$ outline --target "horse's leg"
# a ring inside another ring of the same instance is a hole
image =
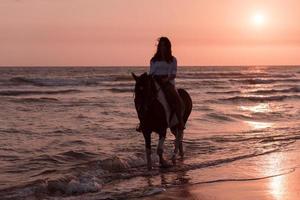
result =
[[[178,153],[178,151],[180,147],[180,143],[182,143],[182,140],[183,130],[181,130],[177,128],[173,131],[175,131],[174,135],[175,135],[174,145],[174,149],[172,157],[173,164],[174,163],[176,162],[176,157]]]
[[[184,132],[183,129],[180,135],[179,146],[179,154],[182,159],[184,157],[183,144],[183,138]]]
[[[168,165],[164,159],[163,156],[163,149],[164,143],[166,136],[166,130],[159,132],[159,140],[157,149],[157,153],[159,157],[159,161],[161,166],[164,167]]]
[[[145,148],[146,152],[147,164],[148,170],[151,170],[152,168],[151,152],[151,132],[149,131],[143,131],[143,135],[145,140]]]

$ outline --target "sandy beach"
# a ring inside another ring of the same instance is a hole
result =
[[[210,183],[200,183],[181,185],[180,186],[167,189],[163,192],[154,196],[150,196],[142,199],[145,200],[155,199],[160,200],[177,200],[181,199],[200,200],[251,200],[255,199],[264,200],[296,200],[300,199],[300,169],[297,167],[293,168],[281,174],[278,174],[273,176],[250,179],[249,180],[245,179],[227,180]],[[295,159],[300,157],[295,154],[291,156]],[[274,169],[277,167],[275,163]]]

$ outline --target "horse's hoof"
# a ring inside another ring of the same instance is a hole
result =
[[[164,169],[171,168],[173,166],[169,164],[163,164],[165,165],[160,165],[160,168]]]
[[[164,162],[160,162],[160,168],[171,168],[169,167],[173,166],[166,161],[162,161]]]
[[[185,158],[184,157],[184,153],[181,153],[179,154],[181,159]]]
[[[153,169],[152,164],[153,163],[148,163],[147,166],[147,168],[149,171]]]
[[[176,156],[172,156],[172,158],[171,159],[173,164],[175,165],[176,163]]]

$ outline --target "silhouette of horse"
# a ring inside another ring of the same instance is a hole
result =
[[[163,147],[165,139],[168,126],[168,123],[166,119],[166,114],[164,108],[161,104],[157,99],[157,93],[158,91],[155,86],[154,80],[151,75],[144,73],[142,75],[138,76],[133,73],[131,74],[136,82],[134,91],[135,95],[134,101],[136,110],[140,121],[142,125],[142,131],[145,141],[145,145],[147,161],[147,166],[149,170],[152,169],[151,152],[151,133],[155,132],[159,134],[159,140],[157,149],[157,153],[159,157],[160,167],[169,167],[170,165],[164,160],[163,155]],[[184,155],[182,143],[183,135],[183,130],[178,129],[176,125],[175,127],[171,127],[171,133],[175,136],[174,145],[175,147],[173,152],[172,159],[173,163],[175,163],[178,150],[181,157],[183,158]],[[178,89],[179,94],[182,99],[184,107],[183,120],[185,125],[190,114],[192,110],[192,100],[188,93],[183,89]]]

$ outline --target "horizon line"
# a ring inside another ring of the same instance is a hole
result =
[[[15,65],[11,65],[3,66],[5,65],[0,65],[0,68],[11,67],[101,67],[105,68],[110,67],[149,67],[149,65],[20,65],[22,66]],[[178,65],[178,67],[300,67],[300,64],[287,64],[289,65],[281,64],[274,64],[268,65],[266,64],[260,65],[254,64],[256,65]]]

